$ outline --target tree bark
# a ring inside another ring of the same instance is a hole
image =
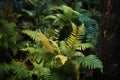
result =
[[[119,28],[120,24],[120,0],[101,0],[101,2],[104,2],[102,6],[104,6],[100,9],[102,9],[103,18],[101,22],[101,58],[103,62],[104,68],[104,73],[103,73],[104,75],[102,80],[120,80],[119,76],[120,72],[120,61],[119,63],[120,59],[120,44],[119,46],[120,42],[120,26]]]

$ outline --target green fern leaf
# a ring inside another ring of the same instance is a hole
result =
[[[34,40],[38,41],[38,43],[41,39],[40,40],[41,37],[39,32],[37,31],[25,30],[23,30],[22,33],[26,34],[32,38]]]
[[[28,48],[19,49],[25,52],[28,52],[32,54],[37,53],[39,53],[41,51],[32,47],[26,47]]]
[[[67,19],[68,17],[69,19],[70,20],[72,20],[70,19],[74,17],[80,15],[80,13],[76,11],[75,12],[72,8],[65,5],[60,5],[62,6],[53,7],[54,9],[52,10],[59,10],[63,11]]]
[[[43,19],[57,19],[57,16],[53,15],[48,15],[50,16],[47,16]]]
[[[13,71],[12,78],[10,78],[10,80],[14,80],[12,79],[17,80],[15,79],[19,80],[28,79],[32,79],[32,73],[30,69],[22,62],[18,62],[14,60],[9,64],[10,66],[10,72],[12,70]]]
[[[48,19],[54,19],[53,23],[54,22],[55,23],[63,19],[64,17],[64,15],[62,14],[56,13],[58,14],[50,15],[49,15],[44,18],[45,20]]]
[[[32,70],[33,74],[38,75],[36,76],[40,79],[49,80],[53,80],[53,77],[50,70],[48,69],[50,68],[40,67],[42,66],[38,66],[36,67]]]
[[[68,53],[66,46],[66,45],[65,41],[61,41],[60,44],[60,48],[61,52],[63,55],[67,55]]]
[[[7,52],[7,49],[10,49],[13,53],[14,56],[17,52],[16,51],[17,47],[16,49],[16,43],[18,35],[16,28],[16,27],[15,23],[11,22],[8,21],[4,19],[0,19],[0,45],[1,49],[3,46],[6,50]]]
[[[103,66],[101,61],[94,55],[90,55],[86,57],[85,56],[81,64],[85,67],[89,67],[87,68],[92,69],[98,68],[102,70]]]
[[[83,51],[88,48],[94,49],[94,46],[90,43],[82,43],[77,45],[78,48],[75,49],[79,50],[83,50]]]

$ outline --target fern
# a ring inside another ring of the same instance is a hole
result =
[[[63,11],[63,12],[65,16],[64,17],[65,19],[63,20],[68,19],[66,20],[71,20],[71,19],[76,17],[80,15],[80,13],[79,13],[76,11],[75,11],[71,8],[65,5],[61,5],[61,6],[51,8],[51,10],[57,10],[55,11],[59,10]]]
[[[15,23],[10,22],[4,19],[0,19],[0,37],[1,35],[0,42],[0,47],[6,49],[6,52],[9,48],[13,53],[15,56],[16,53],[16,43],[18,34],[16,30],[16,26]]]
[[[82,65],[83,68],[87,68],[92,69],[98,68],[102,70],[103,66],[101,61],[94,55],[85,56],[83,53],[87,48],[94,49],[94,45],[90,43],[83,43],[83,42],[85,35],[85,31],[84,24],[83,24],[78,27],[72,22],[71,23],[73,29],[71,33],[68,37],[65,42],[67,43],[65,44],[61,44],[61,46],[63,45],[67,46],[64,48],[67,48],[67,53],[69,54],[66,54],[71,61],[70,62],[72,67],[73,64],[75,68],[74,72],[75,71],[76,76],[77,80],[79,80],[80,76],[79,75],[80,71],[79,73],[79,69]],[[71,66],[66,63],[63,65],[69,66]],[[62,51],[63,51],[63,50],[61,47]],[[75,51],[78,50],[80,51]]]
[[[77,40],[78,39],[80,43],[82,43],[85,36],[85,27],[83,22],[82,25],[78,26],[77,36]]]
[[[32,68],[29,67],[31,66],[22,62],[18,62],[13,60],[11,63],[4,63],[0,64],[0,79],[11,80],[17,80],[15,79],[20,80],[30,80],[34,79],[33,76],[33,75],[37,77],[38,79],[53,80],[53,77],[49,68],[45,67],[44,67],[40,65],[39,64],[35,66]],[[9,75],[9,77],[4,78],[5,76],[3,75]]]
[[[77,46],[79,47],[75,49],[79,50],[83,50],[83,51],[88,48],[94,49],[94,46],[92,44],[88,43],[82,43]]]
[[[51,45],[50,45],[49,41],[44,34],[40,31],[41,37],[41,41],[43,44],[43,49],[47,50],[52,53],[54,53],[54,52]]]
[[[25,34],[26,34],[32,38],[32,39],[37,41],[38,42],[42,42],[43,44],[43,48],[46,50],[51,51],[49,52],[53,53],[53,50],[50,44],[48,39],[43,35],[41,31],[37,32],[38,31],[25,30],[21,31]]]
[[[19,50],[26,51],[27,51],[32,54],[37,53],[39,53],[41,51],[32,47],[28,47],[26,48],[21,49]]]
[[[46,63],[47,61],[50,62],[53,55],[50,55],[50,53],[46,51],[41,48],[36,49],[38,48],[28,47],[26,48],[20,49],[23,50],[21,51],[28,52],[28,55],[27,60],[34,61],[38,63],[40,63],[43,59]]]
[[[61,55],[56,55],[54,58],[54,66],[58,68],[60,67],[66,63],[68,59],[68,57]]]
[[[29,48],[20,49],[23,51],[27,51],[29,53],[27,58],[26,59],[30,61],[31,61],[31,62],[34,67],[31,71],[33,75],[36,75],[38,79],[53,80],[52,78],[53,78],[50,70],[49,69],[50,65],[51,67],[51,63],[53,55],[50,55],[50,53],[44,50],[31,47],[27,47]]]
[[[4,63],[0,63],[0,79],[3,80],[9,79],[9,75],[8,77],[4,76],[9,74],[10,67],[11,69],[11,64]]]
[[[64,55],[68,54],[68,53],[65,41],[61,41],[60,44],[60,48],[62,55]]]
[[[15,79],[21,80],[28,79],[32,79],[32,72],[30,70],[26,69],[23,67],[21,67],[19,66],[20,69],[16,68],[15,72],[15,76],[12,78]]]
[[[54,6],[49,9],[49,11],[53,14],[50,14],[43,19],[46,20],[53,20],[52,26],[55,25],[55,26],[59,26],[59,28],[62,28],[66,26],[64,25],[68,25],[71,23],[69,22],[80,16],[82,15],[78,12],[72,9],[72,8],[65,5],[61,5],[59,6]]]
[[[32,71],[34,72],[32,73],[38,76],[38,80],[39,79],[52,80],[53,80],[53,77],[49,68],[41,67],[42,66],[39,66],[35,67]]]
[[[83,50],[83,51],[88,48],[94,49],[94,45],[90,43],[83,43],[84,37],[85,37],[84,24],[83,24],[78,27],[77,28],[75,24],[71,22],[73,30],[72,31],[68,38],[66,40],[67,47],[71,48],[69,49],[79,50]]]
[[[55,49],[53,50],[56,50],[57,54],[59,54],[60,56],[61,52],[60,49],[56,42],[51,40],[50,41]]]
[[[83,45],[81,44],[84,38],[85,33],[84,35],[85,31],[84,33],[84,24],[82,24],[82,25],[78,27],[72,22],[71,23],[73,29],[71,33],[66,40],[67,47],[68,47],[72,50],[76,50],[79,46],[77,45]],[[84,46],[85,48],[87,47],[85,46]]]
[[[13,68],[15,76],[14,74],[13,79],[13,80],[17,80],[15,79],[22,80],[26,80],[27,79],[32,80],[33,79],[33,75],[37,76],[38,79],[53,80],[52,79],[51,71],[47,68],[39,66],[41,65],[33,66],[35,67],[31,70],[28,68],[26,68],[28,67],[23,64],[18,62],[16,63],[17,62],[13,63],[12,67],[13,65],[12,69]]]
[[[6,53],[11,53],[11,49],[15,56],[10,59],[13,60],[8,62],[10,63],[0,63],[0,72],[0,80],[37,80],[35,79],[44,80],[75,80],[75,79],[79,80],[80,76],[79,77],[81,67],[86,68],[93,69],[98,68],[102,70],[103,66],[102,67],[102,63],[96,56],[92,55],[85,56],[83,53],[85,53],[85,50],[89,50],[86,48],[93,49],[95,47],[93,43],[95,42],[96,45],[96,39],[98,36],[98,34],[96,34],[97,29],[96,24],[92,19],[90,19],[83,17],[80,13],[65,5],[50,7],[54,4],[49,3],[53,1],[49,0],[45,0],[44,1],[33,0],[33,1],[29,0],[27,5],[27,7],[30,6],[28,7],[34,6],[33,10],[30,9],[28,10],[23,7],[23,6],[23,2],[21,1],[15,2],[15,4],[18,3],[22,3],[22,5],[18,4],[14,6],[17,7],[18,5],[19,10],[20,10],[22,6],[22,10],[23,14],[21,14],[20,13],[20,17],[18,16],[19,12],[18,12],[17,16],[20,18],[23,17],[24,16],[28,16],[25,18],[32,18],[32,19],[30,23],[29,21],[27,24],[35,24],[32,20],[36,21],[35,25],[38,23],[41,30],[46,29],[46,24],[48,28],[49,25],[51,29],[51,34],[45,33],[49,36],[46,37],[39,29],[39,31],[26,30],[22,30],[22,33],[34,40],[30,41],[22,41],[17,37],[18,33],[17,32],[15,23],[13,23],[8,21],[10,16],[11,19],[14,15],[14,14],[11,9],[8,11],[9,7],[9,6],[6,7],[5,14],[2,14],[3,16],[2,17],[6,18],[7,20],[3,19],[0,19],[0,51],[2,52],[4,48],[3,56],[5,52]],[[58,27],[58,31],[57,33],[58,35],[60,29],[64,27],[69,27],[70,25],[70,21],[74,21],[79,18],[81,18],[79,19],[83,22],[82,25],[78,26],[77,27],[75,23],[71,22],[72,27],[72,31],[69,36],[67,36],[65,40],[60,42],[56,40],[58,40],[54,33],[54,28]],[[10,15],[6,15],[6,10],[7,11],[11,14]],[[7,58],[2,56],[2,59],[0,59],[0,62],[2,61],[3,57],[4,59]],[[16,25],[20,26],[21,22],[17,21],[19,24]],[[5,75],[5,79],[1,78],[4,74]],[[25,36],[20,35],[20,39]],[[10,20],[10,21],[14,21],[17,20],[15,16],[15,20]],[[41,2],[38,4],[33,2]],[[20,58],[18,60],[17,56],[17,54]],[[45,21],[46,19],[49,20],[50,18],[50,21]],[[8,77],[8,79],[6,75],[10,75]],[[25,23],[26,24],[26,19],[25,21],[24,19]],[[45,3],[45,5],[42,4]],[[49,7],[50,9],[47,8]],[[45,22],[45,27],[44,25]],[[85,27],[84,25],[85,22]],[[52,41],[51,39],[52,36]],[[15,44],[17,43],[18,45]],[[19,55],[20,52],[20,56]]]
[[[78,43],[77,36],[77,28],[75,24],[71,22],[72,26],[72,30],[73,29],[71,33],[68,38],[67,37],[66,43],[71,49],[74,43],[75,44],[77,41]]]
[[[4,72],[4,75],[9,75],[8,78],[4,76],[3,77],[2,75],[3,79],[8,80],[14,80],[19,79],[17,80],[22,80],[26,78],[27,80],[27,77],[30,77],[28,73],[29,73],[29,71],[26,66],[22,63],[20,62],[14,62],[16,61],[9,63],[4,63],[1,65],[0,63],[0,68],[3,67],[5,68],[3,68]],[[1,75],[0,74],[0,76],[1,76]],[[4,79],[4,77],[5,77],[5,78]]]
[[[42,48],[47,51],[51,52],[51,53],[54,53],[54,52],[57,51],[57,54],[61,54],[60,50],[57,44],[56,44],[57,43],[51,40],[47,39],[47,37],[41,31],[38,32],[37,31],[25,30],[22,31],[24,34],[26,34],[31,37],[32,39],[35,40],[40,43],[41,42],[42,44]],[[50,41],[52,44],[50,44]],[[56,48],[54,49],[54,48]],[[54,50],[56,50],[54,51]]]
[[[35,31],[27,30],[23,30],[22,33],[26,34],[32,38],[33,40],[40,41],[41,39],[40,40],[41,37],[39,32]]]
[[[88,67],[89,69],[93,69],[97,68],[101,69],[101,72],[103,67],[103,66],[101,61],[94,55],[90,55],[86,57],[85,57],[81,63],[83,67]]]
[[[101,61],[94,55],[90,55],[86,56],[82,53],[80,52],[78,52],[74,54],[71,59],[76,61],[84,68],[93,69],[97,69],[95,68],[101,69],[101,72],[103,67],[103,66]]]
[[[16,27],[15,23],[10,22],[6,21],[8,20],[0,19],[0,26],[1,24],[0,28],[0,32],[4,39],[5,38],[10,40],[8,41],[11,41],[14,45],[16,42],[17,33],[15,28]]]
[[[85,36],[86,34],[85,38],[85,42],[88,42],[94,45],[95,47],[98,42],[98,40],[97,40],[99,36],[99,29],[98,24],[95,20],[85,16],[83,16],[79,19],[83,22],[84,22],[86,27],[85,28]]]

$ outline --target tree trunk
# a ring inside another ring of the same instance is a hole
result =
[[[119,76],[120,72],[120,61],[119,63],[120,59],[120,44],[119,46],[120,42],[120,30],[119,32],[120,28],[120,0],[105,0],[101,0],[102,3],[102,1],[105,3],[101,6],[104,6],[100,9],[103,9],[103,18],[101,24],[101,58],[103,62],[104,66],[104,76],[102,80],[120,80]]]

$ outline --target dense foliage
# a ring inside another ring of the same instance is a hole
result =
[[[9,1],[0,0],[0,79],[3,80],[78,80],[82,79],[81,74],[84,74],[84,76],[91,70],[96,69],[96,68],[101,70],[101,73],[103,67],[102,63],[98,58],[96,55],[97,53],[96,48],[98,44],[99,30],[98,25],[96,20],[92,19],[92,17],[99,17],[94,14],[90,14],[90,11],[86,9],[83,9],[82,2],[85,2],[83,1],[77,1],[69,4],[67,0],[59,0],[59,3],[53,0],[43,0],[45,1],[37,0],[17,0]]]

